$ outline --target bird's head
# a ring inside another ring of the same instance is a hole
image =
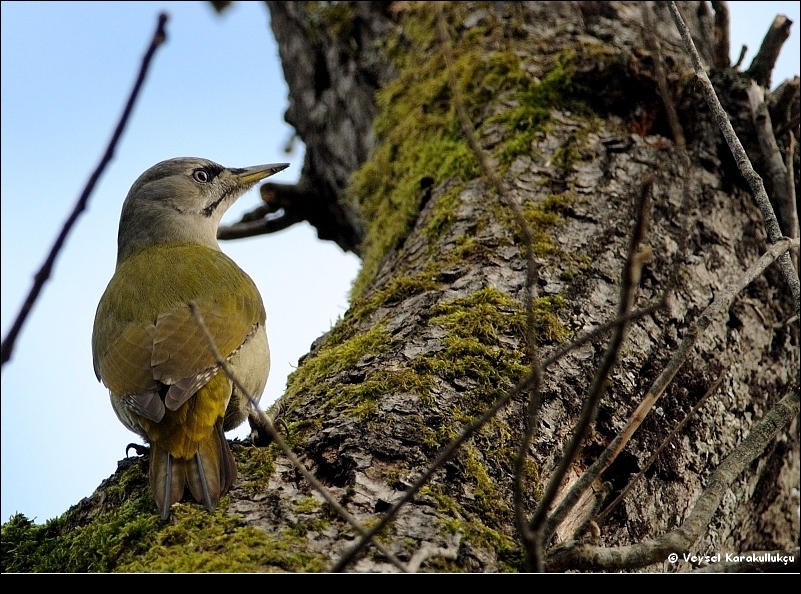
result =
[[[131,188],[123,204],[118,237],[118,264],[143,248],[162,243],[196,243],[219,250],[216,237],[218,226],[223,215],[235,200],[259,181],[288,167],[286,163],[264,165],[242,168],[227,168],[207,159],[195,158],[175,158],[158,163],[141,174]]]

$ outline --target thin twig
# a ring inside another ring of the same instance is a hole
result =
[[[653,56],[654,64],[654,71],[674,141],[682,168],[683,191],[681,204],[679,210],[681,222],[676,251],[674,255],[666,286],[666,294],[677,289],[681,266],[685,259],[690,236],[689,219],[692,203],[693,171],[690,159],[686,149],[686,142],[680,120],[671,95],[663,65],[663,60],[650,3],[642,2],[642,12],[644,24],[644,38]],[[727,2],[715,2],[716,18],[716,40],[718,16],[721,12],[728,12]],[[728,38],[728,16],[726,16],[726,35]]]
[[[105,151],[98,165],[93,172],[72,211],[62,228],[45,261],[34,277],[34,283],[21,308],[12,326],[0,345],[0,367],[10,359],[17,338],[34,304],[41,292],[46,281],[50,278],[55,261],[68,235],[81,213],[85,210],[90,196],[98,180],[113,157],[118,142],[126,126],[156,50],[166,41],[165,27],[168,20],[168,14],[161,12],[158,17],[157,27],[142,61],[138,75],[122,114]]]
[[[533,370],[538,373],[535,384],[536,388],[530,396],[526,413],[526,429],[523,438],[520,443],[515,461],[515,478],[513,495],[516,525],[522,541],[529,552],[527,556],[533,560],[542,559],[541,550],[538,546],[539,542],[529,526],[524,504],[525,484],[525,463],[529,454],[528,450],[533,440],[538,424],[541,401],[539,389],[542,371],[537,368]],[[536,570],[542,570],[539,566]]]
[[[754,425],[748,435],[721,463],[710,476],[705,489],[680,527],[656,539],[650,539],[634,545],[615,547],[604,547],[570,542],[553,550],[545,565],[548,571],[562,571],[566,569],[583,570],[629,570],[664,561],[670,553],[686,552],[703,534],[712,519],[724,496],[733,482],[765,448],[778,433],[799,414],[799,389],[796,385],[788,388],[787,393],[759,422]]]
[[[730,285],[720,292],[715,299],[704,311],[687,333],[666,367],[650,387],[648,392],[631,416],[627,425],[622,432],[617,435],[598,458],[573,485],[549,519],[544,534],[545,539],[550,537],[566,514],[592,484],[611,464],[625,446],[688,357],[697,340],[716,317],[730,308],[736,296],[782,254],[792,247],[799,245],[799,240],[783,239],[778,243],[771,246],[765,254]]]
[[[717,124],[721,131],[734,157],[741,174],[748,182],[764,220],[770,243],[777,243],[782,236],[777,219],[766,193],[762,179],[755,171],[727,116],[717,96],[693,41],[690,32],[674,1],[669,1],[668,5],[672,16],[690,56],[696,75],[699,81],[707,103]],[[796,312],[801,311],[801,284],[789,253],[784,253],[779,259],[779,263],[794,299]]]
[[[664,297],[657,302],[638,310],[629,312],[597,327],[575,339],[565,346],[561,347],[543,360],[542,365],[543,371],[551,365],[571,352],[581,346],[598,338],[622,324],[637,320],[648,315],[650,315],[665,307],[665,301]]]
[[[452,48],[442,4],[437,4],[437,24],[454,105],[456,109],[463,134],[478,160],[483,172],[512,213],[519,228],[523,241],[526,263],[526,296],[527,348],[532,367],[531,392],[528,402],[526,420],[526,430],[520,444],[515,464],[514,500],[517,525],[524,543],[529,542],[529,550],[533,546],[527,526],[523,503],[523,495],[525,474],[524,469],[529,447],[538,426],[538,414],[540,406],[539,388],[542,374],[535,338],[535,322],[533,306],[533,294],[537,271],[533,248],[533,235],[517,200],[509,194],[476,137],[459,89],[453,62]]]
[[[710,395],[716,392],[726,375],[721,374],[718,378],[681,421],[668,435],[637,474],[629,481],[621,492],[595,519],[597,524],[601,525],[618,504],[624,500],[626,496],[639,480],[658,458],[661,453],[665,448],[704,404]]]
[[[533,365],[536,365],[537,355],[535,336],[535,318],[533,308],[533,294],[537,273],[537,268],[533,248],[533,235],[520,206],[513,196],[507,191],[486,153],[480,145],[473,131],[473,127],[462,99],[453,65],[453,57],[450,38],[444,16],[442,3],[437,3],[437,24],[454,105],[457,111],[462,132],[476,157],[484,174],[494,187],[496,191],[512,212],[522,237],[526,262],[526,308],[528,353]]]
[[[621,324],[612,334],[604,356],[597,369],[572,436],[529,523],[531,531],[536,535],[536,539],[543,547],[550,535],[550,531],[558,525],[578,500],[565,500],[549,518],[547,515],[549,510],[571,465],[572,465],[597,414],[598,405],[606,390],[606,382],[609,374],[617,361],[628,324]],[[644,239],[647,225],[647,215],[654,178],[650,176],[643,181],[635,215],[635,224],[622,274],[620,296],[618,307],[618,317],[625,315],[631,308],[640,280],[641,271],[644,264],[643,252],[639,247]],[[532,567],[542,563],[541,559],[528,559]],[[527,549],[527,554],[533,552]]]
[[[746,54],[748,50],[748,46],[744,43],[741,47],[738,59],[732,68],[736,70],[741,66]]]
[[[466,428],[462,432],[459,436],[441,451],[437,458],[393,506],[385,512],[380,521],[338,561],[331,571],[336,572],[342,571],[350,562],[364,547],[372,536],[378,532],[392,520],[403,505],[410,501],[419,490],[424,486],[437,470],[449,460],[456,453],[463,443],[471,437],[490,420],[512,399],[523,392],[533,387],[533,383],[538,376],[538,372],[532,370],[507,393],[501,397],[483,414]]]
[[[795,154],[796,144],[795,136],[793,132],[789,130],[785,165],[787,177],[787,184],[789,192],[789,198],[792,210],[792,217],[797,238],[801,233],[799,218],[797,196],[795,188],[793,159]],[[799,270],[800,263],[799,260],[799,251],[796,247],[791,253],[794,253],[794,259],[796,270]]]
[[[732,67],[736,70],[740,67],[745,59],[745,55],[748,51],[748,45],[743,44],[740,50],[740,54],[737,58],[737,60]]]
[[[199,311],[194,303],[190,302],[188,306],[196,323],[203,333],[206,342],[217,363],[223,370],[228,377],[248,400],[253,410],[259,418],[260,427],[265,429],[284,454],[312,487],[320,493],[328,504],[346,521],[362,535],[367,534],[368,530],[340,504],[304,465],[285,442],[268,415],[259,408],[258,403],[240,381],[229,364],[221,355]],[[372,541],[377,549],[391,562],[403,572],[407,571],[405,565],[399,560],[378,541]]]

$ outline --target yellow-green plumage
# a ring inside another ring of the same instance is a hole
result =
[[[220,371],[192,397],[174,411],[167,410],[161,422],[157,423],[143,418],[139,419],[152,445],[150,471],[150,483],[157,503],[171,499],[170,504],[181,499],[186,484],[195,499],[213,508],[219,496],[229,489],[236,477],[235,464],[221,429],[225,412],[231,392],[231,384],[224,372]],[[204,465],[207,488],[203,488],[201,479],[196,467],[198,461]],[[165,488],[168,482],[174,495],[165,496]],[[170,460],[174,467],[167,473],[165,467]]]
[[[255,323],[264,324],[266,315],[259,292],[250,277],[223,253],[201,246],[189,244],[158,246],[145,249],[121,263],[100,302],[96,318],[104,320],[101,333],[96,325],[93,337],[93,351],[100,356],[96,361],[96,371],[114,394],[136,393],[149,388],[157,388],[159,380],[174,384],[188,371],[214,367],[215,361],[201,329],[195,322],[188,307],[189,302],[194,302],[221,354],[230,354],[242,344]],[[144,291],[142,283],[147,281],[156,285]]]
[[[261,396],[269,369],[269,353],[265,330],[265,310],[258,290],[250,277],[218,248],[215,231],[224,210],[256,181],[284,168],[283,164],[244,169],[228,169],[203,159],[175,159],[160,163],[140,176],[124,203],[120,226],[117,269],[98,305],[92,340],[95,373],[108,388],[115,413],[124,425],[141,436],[151,445],[150,482],[162,518],[168,518],[171,505],[182,499],[185,489],[211,511],[236,479],[236,467],[223,433],[241,424],[251,414],[251,404],[219,366],[188,306],[193,302],[219,352],[226,358],[249,394],[257,400]]]

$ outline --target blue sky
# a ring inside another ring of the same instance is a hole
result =
[[[288,97],[266,7],[260,2],[237,2],[221,17],[203,2],[1,2],[2,32],[1,147],[2,334],[6,333],[47,252],[104,149],[124,105],[160,10],[169,12],[168,41],[158,52],[133,116],[112,161],[72,233],[2,375],[2,522],[18,511],[42,523],[87,496],[114,471],[128,443],[137,440],[118,421],[92,369],[90,339],[96,305],[114,269],[118,212],[131,184],[141,172],[161,160],[177,156],[201,156],[235,167],[286,161],[293,165],[273,180],[295,182],[302,166],[303,146],[296,142],[291,153],[284,152],[293,130],[282,120]],[[297,225],[278,234],[223,243],[222,248],[253,277],[265,300],[273,365],[263,402],[271,402],[282,394],[287,376],[315,338],[330,328],[347,309],[347,295],[360,262],[328,242],[320,242],[309,225]],[[743,42],[749,46],[748,64],[775,14],[784,13],[797,23],[774,74],[774,84],[799,73],[798,2],[731,2],[733,58]],[[255,190],[242,197],[225,218],[229,221],[260,203]]]

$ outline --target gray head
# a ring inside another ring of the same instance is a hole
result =
[[[118,236],[118,264],[134,253],[146,247],[161,243],[196,243],[219,250],[216,237],[218,226],[223,215],[233,202],[257,182],[286,168],[289,164],[272,164],[237,169],[227,168],[206,159],[196,158],[175,158],[158,163],[143,173],[133,184],[123,204]]]

